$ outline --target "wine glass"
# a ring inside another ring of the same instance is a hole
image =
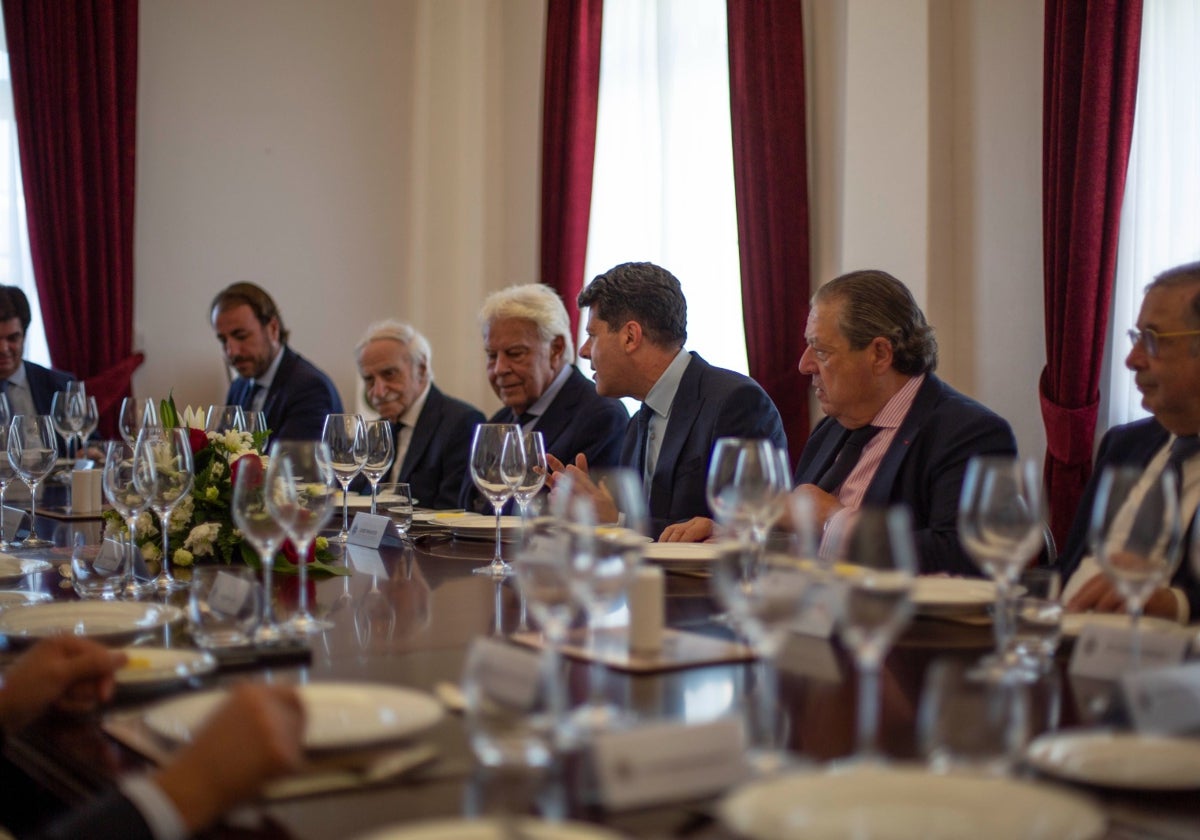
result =
[[[477,488],[493,504],[496,519],[495,552],[490,565],[474,569],[472,573],[503,577],[511,571],[509,564],[503,560],[501,553],[501,514],[504,504],[510,499],[525,476],[526,462],[520,426],[513,424],[479,424],[475,426],[470,455],[470,474]]]
[[[374,515],[377,511],[378,483],[391,467],[395,453],[393,435],[391,422],[385,419],[376,419],[365,423],[366,447],[366,458],[361,471],[370,484],[372,497],[370,512]]]
[[[320,632],[332,626],[330,622],[319,620],[309,613],[307,583],[307,556],[311,545],[331,513],[333,501],[332,491],[334,476],[329,449],[325,442],[278,440],[273,445],[266,475],[267,493],[267,510],[280,524],[296,550],[299,579],[299,593],[296,613],[283,626],[285,631],[301,635]]]
[[[247,430],[246,418],[243,409],[240,405],[210,405],[207,411],[205,425],[205,431],[218,432],[236,431],[241,432]]]
[[[7,444],[8,459],[15,472],[29,488],[31,500],[29,535],[19,544],[23,548],[48,547],[53,545],[52,541],[39,538],[36,532],[36,498],[38,485],[54,468],[58,453],[56,433],[52,418],[46,415],[15,415],[11,421]]]
[[[159,426],[158,414],[153,400],[149,399],[142,400],[132,397],[127,397],[123,399],[118,418],[118,426],[121,436],[131,447],[135,445],[140,431],[146,426]]]
[[[1143,493],[1137,493],[1138,486],[1145,482],[1145,472],[1140,468],[1110,465],[1100,476],[1089,525],[1089,545],[1098,564],[1123,599],[1131,620],[1131,661],[1136,668],[1140,658],[1140,620],[1146,599],[1159,587],[1168,583],[1180,561],[1182,544],[1182,534],[1176,473],[1167,468],[1156,478],[1149,481]]]
[[[16,547],[16,543],[7,540],[5,535],[3,511],[6,492],[9,484],[18,476],[11,462],[6,456],[0,457],[0,551],[7,551]],[[6,453],[10,429],[9,422],[0,425],[0,446]],[[4,399],[4,409],[7,410],[7,400]]]
[[[768,440],[727,437],[718,439],[710,462],[706,485],[706,498],[717,522],[732,532],[739,541],[754,543],[760,551],[764,547],[769,530],[782,513],[786,495],[792,485],[786,450],[781,450]]]
[[[73,454],[73,440],[83,426],[84,400],[76,393],[72,393],[64,390],[55,393],[52,398],[50,415],[55,429],[67,445],[66,457],[71,458]]]
[[[88,439],[97,428],[99,420],[98,408],[95,396],[89,396],[84,399],[83,410],[80,427],[77,433],[79,440],[79,446],[76,452],[83,451],[85,455],[77,457],[87,457],[86,450],[86,443]]]
[[[527,527],[528,511],[529,504],[537,495],[544,485],[548,470],[543,433],[535,431],[522,434],[526,460],[526,467],[524,475],[513,494],[519,508],[523,528]]]
[[[107,444],[102,479],[104,493],[110,504],[123,518],[129,531],[126,547],[128,558],[121,596],[132,600],[148,592],[154,586],[148,581],[139,583],[135,578],[134,572],[137,561],[136,529],[139,516],[147,509],[149,499],[138,490],[135,481],[135,446],[121,440],[113,440]]]
[[[841,564],[837,575],[840,591],[837,620],[840,639],[855,658],[859,684],[857,731],[857,756],[860,761],[879,761],[878,734],[880,710],[880,673],[883,660],[892,643],[910,619],[913,611],[910,594],[917,565],[908,508],[897,506],[889,508],[864,507],[860,509],[855,522],[836,551]]]
[[[996,645],[996,653],[985,662],[985,668],[996,677],[1016,676],[1029,670],[1029,661],[1018,652],[1014,643],[1013,595],[1019,575],[1041,544],[1043,529],[1043,497],[1040,467],[1034,459],[1011,456],[976,456],[969,461],[962,486],[958,512],[958,531],[963,547],[976,563],[994,579],[996,590],[996,605],[993,623]]]
[[[138,492],[147,498],[149,506],[159,517],[163,545],[160,571],[153,581],[154,589],[161,593],[187,588],[188,582],[177,579],[172,575],[169,539],[170,517],[172,511],[191,491],[195,476],[188,429],[145,426],[139,434],[135,448],[134,482]]]
[[[321,440],[327,445],[333,471],[342,488],[343,514],[340,533],[331,541],[345,544],[348,540],[348,489],[351,482],[362,470],[366,463],[368,455],[367,442],[363,420],[358,414],[328,414],[325,419]]]
[[[263,573],[263,608],[261,622],[254,635],[254,640],[259,643],[272,643],[280,641],[285,636],[274,617],[272,580],[275,555],[284,539],[284,530],[269,510],[265,491],[264,468],[258,455],[252,453],[238,458],[231,505],[233,521],[244,537],[258,552]]]

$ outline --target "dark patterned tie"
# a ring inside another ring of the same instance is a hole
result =
[[[1152,493],[1148,492],[1140,504],[1131,529],[1131,536],[1142,546],[1152,546],[1158,541],[1163,529],[1163,512]],[[1200,437],[1193,435],[1178,437],[1172,442],[1164,473],[1170,472],[1174,475],[1177,498],[1183,496],[1183,465],[1190,458],[1200,452]]]
[[[849,431],[834,462],[819,479],[816,484],[822,490],[828,493],[835,493],[844,482],[860,459],[865,445],[880,431],[879,427],[868,425]]]
[[[635,453],[637,458],[638,469],[648,486],[647,466],[647,451],[649,439],[648,429],[654,410],[644,403],[635,418],[637,432]]]
[[[512,418],[511,422],[523,427],[528,423],[540,416],[527,411],[518,415],[515,411],[510,409],[510,411]]]
[[[252,382],[246,390],[242,405],[243,410],[252,410],[256,396],[263,390],[263,386],[256,382]]]

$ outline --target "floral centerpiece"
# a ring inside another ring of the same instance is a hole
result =
[[[161,401],[160,420],[164,428],[187,427],[193,456],[194,476],[192,491],[176,505],[168,520],[170,546],[174,547],[171,560],[175,567],[188,567],[200,559],[228,564],[238,562],[256,568],[261,564],[257,552],[236,527],[232,517],[233,484],[242,468],[264,471],[268,459],[261,453],[268,433],[204,431],[204,412],[188,406],[180,415],[172,398]],[[161,534],[158,520],[148,509],[137,517],[135,540],[143,559],[155,565],[161,560]],[[321,571],[331,574],[347,574],[346,568],[328,563],[333,559],[325,537],[317,537],[306,559],[310,572]],[[275,558],[275,571],[295,573],[298,557],[289,539]],[[127,525],[116,510],[105,511],[105,536],[127,535]]]

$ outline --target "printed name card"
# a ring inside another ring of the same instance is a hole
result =
[[[351,543],[345,546],[350,562],[357,571],[364,574],[385,578],[389,577],[380,552],[374,548],[359,546]]]
[[[536,653],[495,639],[479,638],[473,642],[467,658],[468,663],[476,663],[469,674],[464,674],[463,684],[473,683],[475,690],[494,701],[512,709],[530,709],[544,680],[540,671],[544,660]]]
[[[250,580],[224,572],[219,572],[209,594],[208,599],[209,606],[216,612],[232,615],[237,615],[253,592],[253,584]]]
[[[726,718],[699,725],[672,723],[654,724],[597,735],[591,747],[601,806],[619,810],[707,796],[739,783],[747,776],[743,726],[740,720]]]
[[[354,517],[348,533],[348,543],[371,548],[378,548],[391,526],[391,521],[388,516],[359,512]]]
[[[1129,628],[1087,624],[1080,633],[1070,660],[1069,673],[1073,676],[1104,680],[1115,680],[1134,667],[1133,654],[1135,647],[1133,632]],[[1182,632],[1141,629],[1140,634],[1140,651],[1137,670],[1159,668],[1179,663],[1184,659],[1190,638]]]
[[[822,639],[832,639],[837,612],[840,608],[841,588],[833,582],[813,583],[811,579],[804,581],[804,588],[799,590],[800,582],[793,582],[794,597],[806,600],[799,616],[790,624],[792,632],[800,635]],[[795,574],[791,577],[807,578],[806,575]]]
[[[104,539],[101,544],[97,557],[94,563],[94,569],[100,572],[110,574],[117,572],[123,563],[126,546],[122,543],[109,539]]]
[[[1175,667],[1129,673],[1122,678],[1121,684],[1126,706],[1134,728],[1140,731],[1173,734],[1200,732],[1200,662]]]

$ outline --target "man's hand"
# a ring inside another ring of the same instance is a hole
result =
[[[844,508],[836,497],[812,484],[804,484],[796,487],[792,492],[793,496],[803,495],[807,496],[812,506],[814,521],[818,526],[822,526],[835,514]],[[786,505],[779,525],[790,530],[795,530],[791,517],[791,505]]]
[[[68,712],[81,713],[90,711],[111,698],[115,687],[114,672],[125,663],[126,657],[90,640],[72,636],[59,636],[39,642],[13,663],[4,673],[4,685],[0,692],[0,725],[7,731],[17,731],[52,707]]]
[[[256,796],[266,782],[299,768],[303,759],[304,708],[294,689],[287,686],[245,683],[234,686],[226,700],[171,762],[152,778],[176,806],[189,833],[208,825],[236,803]]]
[[[581,453],[576,456],[574,464],[566,465],[552,455],[547,454],[548,465],[552,472],[547,478],[547,484],[552,488],[550,494],[550,505],[552,509],[569,511],[568,500],[563,498],[564,493],[586,497],[592,501],[595,511],[597,524],[614,522],[618,521],[619,512],[612,495],[602,482],[594,482],[589,474],[586,456]]]
[[[1066,605],[1067,612],[1125,612],[1126,608],[1125,600],[1106,576],[1097,574],[1085,583]],[[1158,588],[1150,597],[1144,606],[1144,614],[1174,620],[1178,618],[1178,605],[1174,594],[1168,588]]]
[[[685,522],[675,523],[667,526],[658,538],[658,542],[702,542],[714,536],[714,521],[706,517],[695,517]]]

